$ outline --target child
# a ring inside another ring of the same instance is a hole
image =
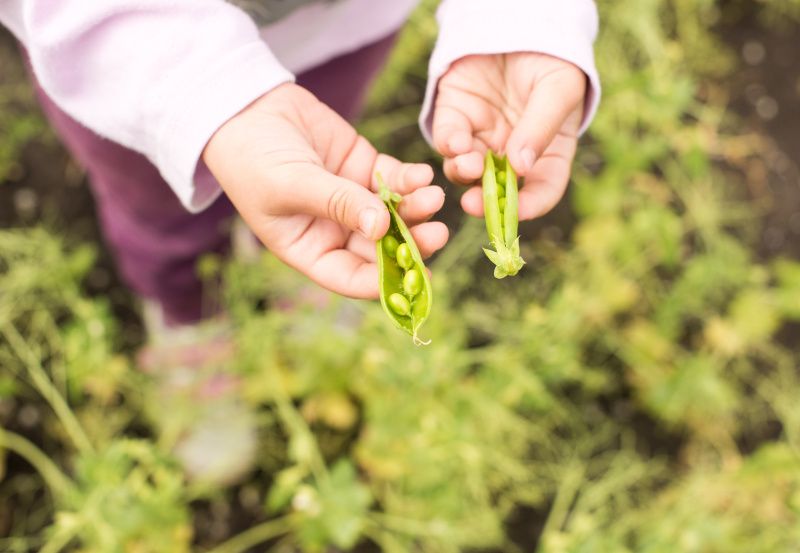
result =
[[[402,163],[377,151],[346,122],[357,114],[364,92],[390,49],[392,39],[417,0],[6,0],[0,4],[0,19],[24,45],[45,113],[75,157],[87,168],[105,236],[125,280],[147,303],[157,319],[153,339],[168,350],[191,335],[203,317],[202,288],[194,269],[198,257],[207,252],[226,253],[229,243],[227,222],[236,211],[272,253],[328,290],[355,298],[377,298],[378,286],[373,243],[388,229],[389,214],[374,193],[374,172],[381,171],[392,188],[406,196],[401,215],[409,222],[424,256],[444,246],[448,230],[440,223],[426,221],[443,205],[442,189],[430,186],[434,172],[427,165]],[[423,135],[444,157],[445,175],[455,183],[474,184],[482,173],[485,148],[508,153],[513,166],[526,182],[519,195],[520,219],[530,219],[548,212],[564,194],[579,133],[588,125],[600,95],[592,50],[598,20],[593,0],[443,0],[438,10],[439,38],[430,62],[429,80],[420,118]],[[466,213],[482,215],[480,188],[474,186],[461,197]],[[169,353],[161,359],[186,359]]]

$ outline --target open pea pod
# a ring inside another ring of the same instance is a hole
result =
[[[494,250],[484,248],[485,255],[495,264],[494,276],[499,279],[516,275],[525,263],[520,254],[518,230],[518,190],[517,177],[507,157],[500,159],[491,152],[487,151],[482,182],[485,222],[490,241]]]
[[[397,207],[402,199],[400,195],[390,191],[378,173],[379,194],[390,212],[390,227],[385,236],[377,242],[377,259],[379,271],[380,300],[384,310],[396,326],[410,334],[417,345],[431,343],[422,341],[418,336],[418,331],[427,319],[430,313],[432,301],[432,289],[428,273],[418,248],[408,228],[397,212]]]

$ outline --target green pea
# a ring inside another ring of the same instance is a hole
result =
[[[507,176],[505,171],[499,171],[496,176],[497,180],[498,185],[504,185],[506,184]]]
[[[403,316],[408,316],[411,310],[411,306],[409,301],[406,297],[399,293],[393,293],[388,298],[387,302],[392,311],[397,314]]]
[[[389,256],[393,258],[395,257],[399,244],[397,240],[393,235],[387,234],[382,240],[384,249]]]
[[[403,243],[398,246],[396,253],[396,259],[399,266],[404,269],[409,269],[413,266],[414,262],[410,249],[407,243]]]
[[[506,202],[506,198],[505,197],[501,197],[498,202],[501,212],[504,212],[505,210]]]
[[[420,272],[416,269],[410,269],[405,273],[403,280],[403,288],[405,293],[412,298],[421,292],[423,285],[423,280]]]

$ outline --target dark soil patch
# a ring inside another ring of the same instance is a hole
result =
[[[755,201],[764,203],[767,212],[759,239],[759,254],[766,259],[781,255],[800,258],[800,140],[800,51],[798,47],[800,24],[786,20],[777,28],[768,28],[759,21],[757,6],[748,3],[738,10],[727,13],[721,29],[723,37],[740,58],[740,68],[731,78],[728,88],[731,94],[731,108],[743,121],[746,129],[759,134],[767,140],[767,149],[763,158],[763,172],[755,165],[752,175],[748,175],[748,185]]]

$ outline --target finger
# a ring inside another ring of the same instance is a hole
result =
[[[404,197],[398,208],[399,215],[409,227],[417,226],[426,221],[434,214],[442,208],[445,198],[444,192],[439,186],[429,186],[417,190]],[[375,262],[375,242],[367,239],[359,233],[352,233],[347,243],[346,248],[367,261]]]
[[[461,181],[455,164],[455,160],[451,158],[445,158],[443,162],[443,169],[446,179],[452,183],[464,185],[469,183],[463,182]]]
[[[543,215],[550,211],[562,198],[568,184],[571,171],[571,167],[577,147],[577,138],[566,134],[558,134],[543,156],[537,163],[530,174],[525,179],[519,193],[519,204],[520,220],[532,219]]]
[[[345,248],[366,261],[374,263],[376,260],[376,242],[367,239],[358,233],[352,233],[348,239]]]
[[[446,177],[452,182],[458,184],[471,184],[482,177],[484,162],[483,154],[475,151],[469,153],[461,155],[451,159],[446,159],[444,163],[444,169]]]
[[[389,188],[401,194],[406,194],[418,188],[428,185],[432,181],[434,174],[432,169],[429,165],[420,163],[404,163],[393,157],[383,154],[379,154],[371,144],[363,137],[359,136],[351,145],[348,151],[337,168],[332,169],[336,174],[377,192],[378,188],[376,173],[380,173]]]
[[[513,167],[519,175],[529,175],[536,162],[544,153],[559,131],[577,134],[586,86],[586,76],[574,66],[558,72],[536,84],[520,119],[509,137],[505,150]],[[577,110],[578,117],[573,118],[576,122],[565,127],[565,121]]]
[[[335,134],[332,143],[337,145],[346,144],[347,149],[335,159],[331,159],[335,165],[328,166],[329,170],[342,177],[357,183],[370,190],[374,177],[373,167],[378,156],[377,150],[362,136],[357,136],[348,144],[342,139],[349,131],[356,133],[348,124],[346,128],[339,129],[338,135]]]
[[[446,105],[438,105],[434,111],[433,118],[433,147],[441,154],[446,157],[452,157],[469,152],[472,146],[473,127],[468,117],[462,111]]]
[[[410,228],[411,233],[423,258],[427,258],[445,245],[449,237],[449,231],[446,225],[440,222],[426,222]]]
[[[363,299],[373,299],[378,297],[378,269],[376,264],[368,261],[350,250],[338,249],[326,253],[319,257],[306,273],[313,280],[330,291],[352,298]],[[449,236],[448,229],[444,224],[437,222],[428,222],[411,228],[411,232],[418,246],[421,255],[426,258],[444,246]]]
[[[438,186],[429,186],[415,190],[410,194],[403,197],[403,201],[398,205],[398,212],[401,218],[405,221],[407,225],[414,225],[426,221],[443,207],[445,199],[445,194],[442,188]]]
[[[385,234],[389,226],[389,213],[381,200],[368,189],[350,180],[337,176],[318,166],[311,163],[306,163],[293,168],[293,178],[281,195],[273,200],[284,215],[293,214],[307,214],[328,219],[338,223],[351,230],[359,232],[369,239],[376,240]]]
[[[372,189],[377,192],[378,188],[375,173],[380,173],[389,188],[393,191],[403,195],[409,194],[415,190],[429,185],[435,176],[433,170],[428,164],[418,163],[403,163],[392,157],[381,153],[376,159],[372,179]]]
[[[564,195],[568,184],[571,171],[571,166],[576,150],[576,139],[563,135],[558,135],[544,155],[535,166],[532,173],[524,180],[519,192],[519,220],[529,220],[544,215],[554,208]],[[484,206],[481,186],[475,186],[466,191],[461,199],[461,206],[467,214],[477,217],[483,217]]]
[[[438,152],[445,157],[452,157],[469,152],[472,146],[473,127],[468,117],[460,110],[448,105],[439,105],[435,106],[432,130],[433,144]]]
[[[571,161],[559,156],[551,156],[546,154],[537,164],[532,175],[526,179],[524,186],[519,190],[519,220],[529,220],[544,215],[553,209],[563,197],[567,187],[571,170]]]
[[[569,181],[570,171],[570,163],[560,158],[552,158],[546,155],[537,165],[532,176],[528,177],[519,192],[519,220],[530,220],[544,215],[553,209],[563,197]],[[477,217],[483,217],[484,213],[482,190],[480,186],[476,186],[466,191],[461,199],[461,206],[467,214]]]
[[[337,249],[328,252],[319,257],[306,273],[313,280],[325,288],[335,293],[357,299],[373,299],[378,297],[378,268],[374,262],[368,262],[361,257],[350,251],[343,249]]]
[[[410,231],[420,250],[421,255],[426,258],[444,246],[449,236],[449,232],[447,228],[443,223],[437,222],[424,222],[410,227]],[[368,240],[359,234],[353,233],[348,240],[345,248],[364,260],[368,262],[375,262],[376,256],[376,243]]]
[[[464,193],[461,199],[461,203],[462,207],[467,214],[477,217],[484,217],[484,212],[482,194],[482,190],[481,186],[474,186]]]

